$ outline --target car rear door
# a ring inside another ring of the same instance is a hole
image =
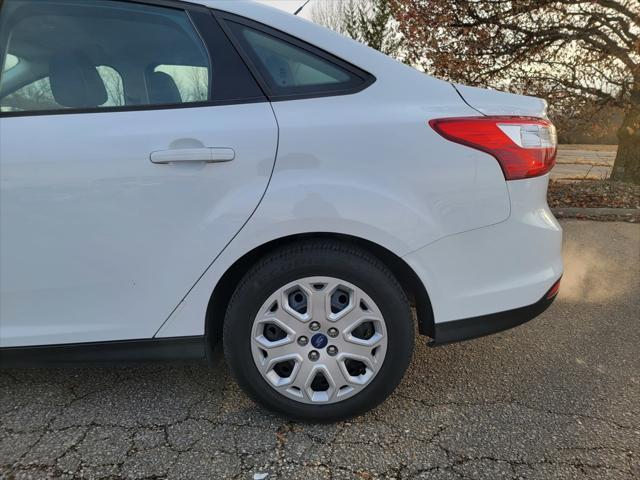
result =
[[[105,0],[71,2],[64,0],[5,0],[1,12],[0,44],[6,45],[0,87],[0,347],[151,338],[199,278],[247,221],[265,192],[274,164],[278,137],[277,125],[271,106],[210,12],[203,7],[167,1],[130,2]]]

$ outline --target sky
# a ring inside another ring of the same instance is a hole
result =
[[[262,3],[268,4],[277,8],[279,8],[292,13],[302,5],[303,5],[305,0],[256,0]],[[313,5],[316,0],[312,0],[303,10],[300,14],[300,16],[309,19]]]

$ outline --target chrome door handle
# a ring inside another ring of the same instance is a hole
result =
[[[160,164],[181,163],[192,162],[215,163],[232,161],[235,157],[235,151],[230,148],[215,148],[172,149],[152,152],[150,156],[151,163]]]

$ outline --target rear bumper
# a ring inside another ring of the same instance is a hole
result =
[[[433,338],[429,341],[429,346],[436,346],[481,337],[509,329],[523,324],[533,319],[545,311],[553,302],[557,295],[552,295],[546,294],[537,302],[528,306],[497,313],[454,321],[440,323],[435,325]]]
[[[555,282],[563,275],[562,253],[562,229],[548,208],[546,198],[548,180],[547,176],[507,182],[511,204],[511,212],[508,219],[500,223],[443,238],[403,257],[421,279],[429,296],[433,317],[422,321],[420,331],[436,339],[436,343],[447,343],[455,339],[470,338],[502,330],[531,319],[546,302],[542,300]]]

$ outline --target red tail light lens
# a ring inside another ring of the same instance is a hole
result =
[[[449,140],[490,154],[497,159],[507,180],[521,179],[543,175],[550,171],[555,164],[557,145],[557,137],[555,128],[551,122],[542,119],[527,117],[510,117],[488,116],[486,117],[467,117],[436,119],[429,122],[430,126],[443,137]]]

